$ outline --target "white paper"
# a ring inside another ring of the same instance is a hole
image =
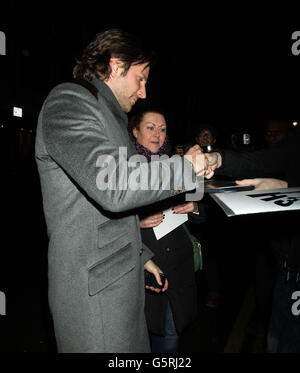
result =
[[[157,226],[153,228],[157,240],[158,240],[166,235],[188,220],[188,214],[174,214],[171,208],[164,211],[162,212],[166,215],[162,223]]]
[[[232,192],[228,192],[217,194],[211,194],[211,196],[222,208],[228,217],[229,216],[258,213],[284,211],[300,210],[300,187],[293,188],[279,189],[272,190],[254,191]]]

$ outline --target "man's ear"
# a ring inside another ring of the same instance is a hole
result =
[[[111,77],[120,76],[122,74],[123,70],[123,65],[122,61],[118,58],[112,57],[110,60],[111,73]]]

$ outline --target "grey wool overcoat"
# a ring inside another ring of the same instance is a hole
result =
[[[129,210],[175,195],[175,190],[134,190],[110,187],[104,188],[99,185],[99,172],[104,170],[111,158],[118,171],[121,163],[119,147],[127,148],[127,157],[136,154],[127,132],[127,116],[122,110],[110,88],[103,82],[94,78],[90,83],[97,88],[98,93],[96,97],[86,88],[73,82],[60,84],[53,89],[46,99],[40,112],[37,129],[35,155],[41,182],[43,205],[49,240],[48,257],[49,304],[53,320],[58,352],[106,352],[111,353],[150,352],[144,309],[144,265],[153,255],[150,250],[142,246],[138,216]],[[134,169],[122,164],[126,177],[130,177]],[[193,168],[191,163],[182,158],[183,166]],[[146,162],[135,167],[150,167]],[[116,185],[120,174],[116,172]],[[115,178],[109,176],[110,182]]]

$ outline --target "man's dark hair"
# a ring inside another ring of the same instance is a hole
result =
[[[74,79],[80,79],[85,78],[89,80],[96,78],[103,80],[108,79],[111,73],[110,62],[110,58],[119,58],[123,63],[124,70],[123,75],[126,75],[131,65],[144,64],[152,65],[155,59],[155,55],[154,51],[143,45],[137,37],[126,32],[120,29],[110,29],[97,34],[96,36],[88,45],[85,49],[80,59],[76,61],[76,64],[73,70],[73,75]]]

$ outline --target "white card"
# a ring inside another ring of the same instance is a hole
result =
[[[157,241],[158,240],[166,235],[188,220],[188,214],[174,214],[171,208],[164,211],[163,212],[165,215],[163,222],[156,227],[153,228]]]

